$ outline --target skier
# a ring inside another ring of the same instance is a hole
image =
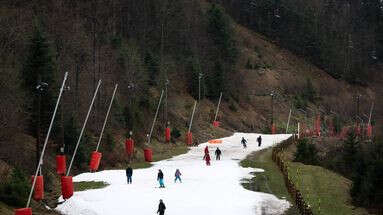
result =
[[[132,183],[132,178],[133,170],[129,165],[127,169],[126,168],[127,183],[130,184]]]
[[[246,146],[247,141],[243,136],[241,142],[243,146],[243,148],[247,148],[247,144]]]
[[[204,160],[206,161],[206,165],[209,166],[210,166],[210,158],[211,160],[209,153],[207,153],[206,155],[205,153]]]
[[[257,138],[258,146],[259,147],[261,147],[262,142],[262,138],[261,135]]]
[[[175,184],[178,179],[182,184],[182,181],[180,177],[182,175],[180,171],[178,170],[180,169],[176,169],[175,176],[175,181],[174,179]]]
[[[157,214],[162,215],[164,215],[166,207],[165,204],[164,204],[162,199],[160,199],[160,202],[158,207]]]
[[[163,179],[164,177],[164,176],[163,172],[159,169],[157,179],[158,183],[159,181],[160,188],[165,188]]]
[[[217,147],[216,151],[215,149],[216,160],[220,160],[221,153],[222,153],[220,149]]]
[[[208,154],[209,154],[208,146],[206,146],[204,150],[205,155]]]

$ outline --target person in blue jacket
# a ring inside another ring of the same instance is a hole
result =
[[[175,178],[174,182],[176,183],[178,179],[182,184],[181,176],[180,178],[181,174],[182,175],[179,169],[177,169],[175,173]]]
[[[157,177],[158,183],[159,181],[160,188],[165,188],[164,183],[164,178],[163,180],[164,176],[164,175],[162,171],[160,170],[162,169],[159,169]]]

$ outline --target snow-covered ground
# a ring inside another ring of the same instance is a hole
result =
[[[74,182],[87,181],[103,181],[111,185],[104,188],[79,192],[75,192],[74,196],[56,208],[61,213],[69,215],[119,215],[123,214],[142,215],[156,214],[159,199],[163,199],[167,208],[165,214],[170,215],[262,215],[262,208],[268,214],[281,214],[290,206],[286,200],[281,200],[270,194],[248,191],[241,186],[240,179],[252,177],[249,173],[258,170],[250,168],[243,168],[239,166],[239,161],[245,158],[250,153],[270,146],[288,138],[291,135],[263,135],[262,147],[258,147],[256,140],[258,134],[235,133],[232,137],[222,138],[222,144],[213,144],[205,143],[196,147],[192,147],[188,153],[174,157],[170,159],[157,162],[150,168],[134,170],[133,175],[133,184],[128,185],[126,181],[125,170],[110,170],[93,173],[84,173],[74,177]],[[211,166],[206,166],[202,159],[204,149],[207,144],[212,158]],[[159,188],[156,180],[158,169],[162,170],[165,176],[164,180],[166,188]],[[174,183],[174,174],[177,167],[182,172],[182,183]],[[222,150],[222,156],[220,161],[215,161],[214,152],[217,146]],[[243,136],[248,140],[247,149],[243,149],[240,141]]]

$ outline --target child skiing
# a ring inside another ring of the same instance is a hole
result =
[[[159,169],[157,179],[159,183],[160,187],[161,188],[165,188],[163,179],[164,177],[164,176],[163,172]]]
[[[247,148],[247,144],[246,146],[247,141],[243,136],[241,142],[242,144],[244,149]]]
[[[206,165],[209,166],[210,166],[210,158],[211,160],[209,153],[205,154],[205,155],[203,159],[206,161]]]
[[[217,147],[216,151],[215,149],[216,160],[220,160],[221,153],[222,153],[220,149]]]
[[[182,175],[179,169],[177,169],[175,173],[175,178],[174,182],[176,183],[178,179],[182,184],[182,181],[180,177]]]

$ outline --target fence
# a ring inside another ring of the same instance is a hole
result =
[[[310,205],[307,204],[303,198],[303,197],[300,191],[295,185],[292,181],[289,176],[287,165],[285,161],[281,158],[281,152],[292,144],[295,143],[296,139],[295,136],[293,137],[288,139],[277,146],[273,148],[272,155],[272,160],[277,164],[281,171],[284,177],[284,180],[289,193],[295,202],[296,207],[299,209],[301,215],[313,215]]]

